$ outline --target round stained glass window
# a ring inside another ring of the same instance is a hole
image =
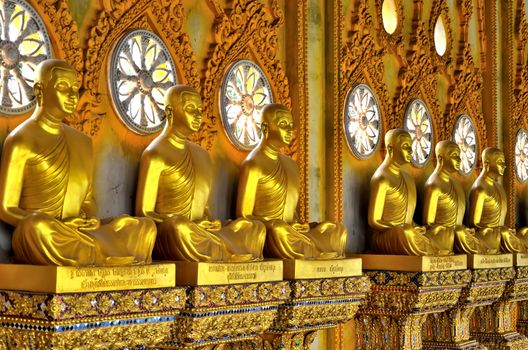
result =
[[[419,99],[415,99],[408,106],[405,114],[404,123],[404,128],[410,133],[412,140],[412,163],[414,166],[421,167],[425,165],[430,157],[432,150],[433,138],[432,121],[428,110],[424,102]]]
[[[0,25],[1,31],[0,54],[0,63],[2,67],[0,71],[0,79],[1,95],[0,112],[7,114],[21,114],[32,108],[36,102],[33,89],[34,81],[34,71],[39,63],[51,57],[52,53],[50,41],[44,24],[36,12],[25,0],[0,1]]]
[[[528,135],[525,129],[520,129],[516,135],[515,152],[515,164],[516,174],[519,181],[524,182],[528,181]]]
[[[358,158],[364,159],[373,154],[380,140],[381,126],[381,115],[377,101],[371,89],[366,84],[359,84],[350,91],[347,98],[345,107],[344,126],[346,136],[349,147]]]
[[[163,126],[165,120],[164,105],[165,91],[177,82],[175,67],[169,52],[160,38],[151,32],[144,30],[135,30],[130,32],[117,43],[112,55],[111,66],[109,70],[112,97],[121,118],[134,132],[142,134],[149,134],[160,130]]]
[[[253,148],[257,145],[261,138],[262,109],[265,105],[273,102],[271,90],[269,83],[263,72],[257,64],[247,60],[240,60],[231,66],[224,77],[220,94],[222,120],[226,133],[233,144],[243,150],[249,150]]]
[[[475,126],[471,118],[467,115],[461,115],[457,120],[454,128],[452,140],[457,143],[460,149],[461,164],[460,165],[460,173],[463,175],[469,175],[475,166],[477,154],[477,148],[478,146]]]

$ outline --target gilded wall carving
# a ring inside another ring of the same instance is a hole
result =
[[[260,65],[267,76],[272,88],[274,100],[291,108],[290,92],[284,69],[278,58],[278,29],[284,24],[284,13],[276,1],[271,1],[269,7],[257,0],[235,0],[229,9],[224,9],[216,0],[208,0],[216,18],[214,32],[215,42],[207,60],[207,66],[204,76],[202,94],[204,98],[204,124],[198,133],[197,138],[202,146],[207,149],[211,148],[218,132],[222,127],[220,120],[218,105],[218,90],[225,72],[229,66],[239,59],[249,59]],[[295,136],[289,153],[294,155],[297,142]]]
[[[111,1],[101,0],[101,7],[95,25],[91,28],[86,50],[86,57],[83,71],[83,89],[80,99],[78,114],[70,123],[75,127],[93,136],[98,132],[101,118],[106,114],[106,109],[110,107],[103,102],[102,96],[108,88],[105,75],[101,73],[106,71],[104,67],[117,40],[130,29],[144,29],[152,31],[161,37],[167,45],[175,63],[179,82],[200,88],[195,56],[189,42],[189,38],[182,28],[185,17],[184,8],[181,1],[158,0],[122,1]]]

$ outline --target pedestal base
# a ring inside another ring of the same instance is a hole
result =
[[[241,341],[247,339],[253,339],[268,329],[276,318],[278,305],[284,303],[290,295],[289,282],[271,282],[267,283],[239,284],[208,286],[187,286],[187,299],[186,306],[177,316],[171,334],[171,339],[158,348],[167,349],[194,348],[221,343]]]
[[[5,349],[39,350],[58,349],[97,349],[132,348],[141,346],[154,347],[170,338],[171,326],[177,314],[185,306],[185,289],[172,287],[136,290],[65,293],[0,290],[0,348]],[[135,268],[145,268],[149,271],[152,266],[128,266],[107,268],[73,268],[75,278],[82,277],[92,281],[89,271],[112,271],[112,277],[123,275],[127,281],[131,271],[143,271]],[[31,272],[31,266],[25,266],[27,281],[40,278],[38,273],[42,273],[42,267],[36,266],[35,271]],[[48,275],[52,281],[65,281],[59,277],[62,268],[56,268],[57,274]],[[144,275],[140,273],[134,275],[140,280],[152,279],[152,275]],[[69,288],[65,285],[53,283],[47,285],[57,289]],[[174,286],[174,265],[172,265],[172,276],[166,275]],[[21,286],[14,284],[13,289]],[[9,286],[4,281],[3,287]],[[124,279],[114,279],[120,282]],[[75,284],[69,287],[79,287]]]
[[[372,283],[372,292],[368,294],[366,304],[360,309],[356,318],[356,337],[357,349],[369,349],[376,350],[381,348],[400,349],[422,349],[422,328],[429,314],[440,313],[456,305],[460,297],[462,290],[471,280],[471,273],[466,270],[450,270],[444,266],[443,271],[421,271],[435,269],[439,265],[451,261],[446,257],[439,257],[445,261],[432,257],[422,257],[391,256],[383,259],[386,265],[376,265],[384,269],[365,271]],[[461,265],[457,262],[456,257],[452,257],[451,266],[460,266],[464,269],[466,264]],[[393,271],[396,269],[410,269],[413,265],[417,271]],[[367,260],[375,261],[377,255],[370,255]],[[399,259],[402,263],[396,264]]]

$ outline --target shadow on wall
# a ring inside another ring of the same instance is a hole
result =
[[[209,201],[209,206],[212,217],[212,219],[219,219],[223,221],[231,219],[236,219],[236,207],[238,186],[239,166],[236,164],[224,154],[218,152],[211,156],[213,163],[213,180],[211,186],[211,191]]]

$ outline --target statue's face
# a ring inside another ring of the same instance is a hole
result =
[[[496,153],[492,155],[492,160],[490,163],[490,169],[497,172],[500,176],[504,175],[504,173],[506,168],[506,164],[504,155],[501,151]]]
[[[459,171],[461,162],[460,151],[460,149],[458,145],[450,145],[444,154],[445,161],[445,166],[447,165],[451,170],[455,171]]]
[[[279,143],[284,145],[288,145],[292,142],[293,124],[293,120],[292,116],[290,112],[286,110],[278,110],[275,115],[274,122],[268,126],[268,139],[279,142]]]
[[[399,135],[397,141],[394,146],[394,157],[396,161],[401,164],[410,163],[412,158],[412,140],[408,132],[403,134]]]
[[[183,92],[181,96],[182,104],[182,113],[183,121],[187,128],[193,132],[199,131],[202,123],[202,101],[200,95],[193,92]]]
[[[73,113],[76,109],[79,98],[79,91],[80,85],[75,70],[59,67],[52,70],[50,81],[47,82],[43,82],[43,106],[55,116],[59,116],[64,117]]]

